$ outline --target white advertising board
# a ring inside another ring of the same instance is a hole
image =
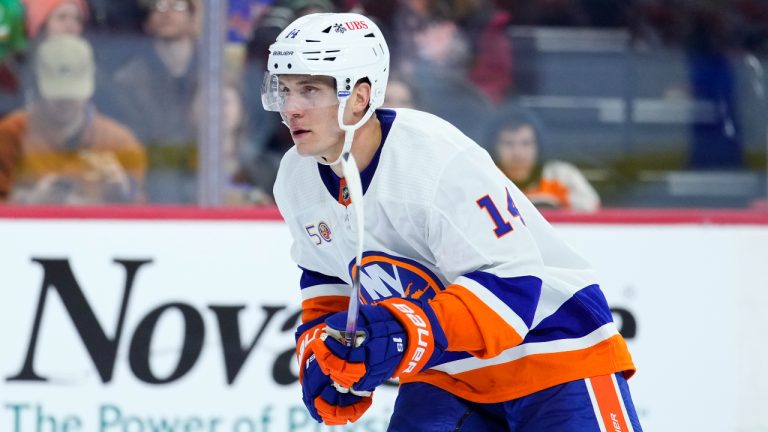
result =
[[[615,319],[621,321],[615,309],[628,310],[635,320],[636,332],[627,340],[639,372],[629,382],[645,431],[768,431],[768,374],[765,367],[768,362],[768,347],[765,343],[768,322],[768,226],[653,225],[559,225],[559,229],[574,247],[596,266]]]
[[[293,336],[299,308],[298,269],[289,259],[289,232],[283,223],[207,222],[101,222],[97,221],[0,222],[0,237],[4,239],[0,252],[1,271],[0,332],[3,347],[0,362],[0,432],[82,431],[87,432],[193,431],[222,432],[307,431],[323,430],[306,414],[296,376]],[[376,391],[374,406],[360,425],[342,430],[384,431],[394,397],[394,388]],[[239,341],[225,352],[221,334]]]
[[[174,221],[22,220],[0,219],[0,432],[118,432],[171,431],[242,432],[338,430],[384,432],[396,392],[392,387],[377,390],[372,409],[356,424],[332,429],[316,425],[304,410],[297,381],[292,338],[299,314],[298,270],[289,257],[290,235],[282,221]],[[767,404],[765,331],[768,270],[768,226],[652,226],[560,224],[562,235],[598,268],[616,320],[627,337],[639,371],[630,383],[645,430],[743,431],[768,429],[768,420],[760,412]]]

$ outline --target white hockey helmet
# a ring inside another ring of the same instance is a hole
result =
[[[353,86],[362,78],[368,78],[372,87],[371,106],[374,110],[383,104],[389,71],[389,51],[385,40],[377,25],[367,17],[353,13],[319,13],[300,17],[283,30],[269,49],[268,66],[268,77],[284,74],[330,76],[336,80],[337,92],[340,101],[346,97]],[[279,100],[271,99],[272,93],[263,93],[264,109],[278,111],[280,107],[273,104]]]
[[[323,13],[307,15],[299,18],[285,28],[269,48],[268,69],[262,87],[262,102],[265,110],[282,112],[285,102],[279,86],[278,75],[320,75],[334,78],[339,106],[338,118],[339,126],[347,132],[347,141],[351,141],[351,135],[383,104],[388,79],[390,55],[387,44],[377,25],[367,17],[353,13]],[[354,125],[345,125],[343,121],[343,110],[354,84],[366,77],[371,84],[371,98],[369,108],[362,119]],[[349,151],[350,144],[345,143],[345,152]]]

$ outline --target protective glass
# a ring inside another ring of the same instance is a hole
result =
[[[284,115],[290,112],[332,107],[339,104],[334,80],[330,77],[306,75],[279,75],[267,73],[262,84],[262,103],[265,110],[279,112]]]

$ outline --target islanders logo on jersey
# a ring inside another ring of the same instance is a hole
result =
[[[330,228],[327,223],[321,221],[318,225],[318,230],[319,234],[322,238],[324,240],[327,242],[331,242],[331,232]]]
[[[363,304],[368,304],[392,297],[403,297],[417,299],[429,299],[445,287],[437,277],[434,273],[418,262],[407,258],[393,256],[382,252],[370,251],[363,254],[362,262],[360,299]],[[355,270],[355,260],[353,259],[348,266],[350,274]]]

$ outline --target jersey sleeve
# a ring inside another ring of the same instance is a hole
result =
[[[323,262],[313,251],[314,246],[307,236],[297,218],[300,208],[290,197],[288,191],[291,181],[285,178],[284,172],[290,172],[289,168],[279,174],[274,187],[274,194],[279,211],[285,220],[291,234],[292,242],[290,254],[292,259],[302,271],[299,283],[301,291],[302,323],[307,323],[328,314],[346,310],[351,292],[351,286],[339,277],[329,275]],[[287,153],[286,157],[291,157]]]
[[[431,203],[427,237],[427,242],[437,261],[437,265],[452,283],[432,300],[431,304],[447,336],[449,351],[466,351],[477,357],[489,358],[522,342],[532,324],[541,293],[543,264],[542,257],[527,224],[531,222],[541,223],[543,219],[524,196],[495,166],[488,154],[476,148],[468,148],[461,153],[445,166]]]
[[[302,322],[306,323],[328,314],[343,311],[347,309],[350,296],[351,287],[342,280],[336,277],[330,276],[300,267],[303,270],[300,278],[300,284],[302,300]]]
[[[300,229],[294,220],[290,220],[288,224],[290,228],[293,241],[291,248],[291,257],[302,271],[299,283],[301,290],[302,322],[306,323],[327,314],[346,310],[351,292],[351,286],[340,278],[326,274],[323,269],[323,264],[308,248],[312,246],[305,235],[301,235]]]

